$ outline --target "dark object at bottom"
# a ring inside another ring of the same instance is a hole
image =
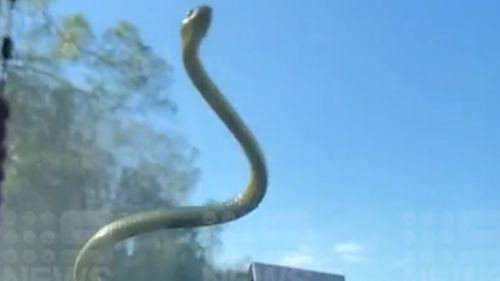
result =
[[[9,117],[9,105],[7,101],[4,97],[0,96],[0,208],[2,207],[3,199],[3,183],[5,175],[4,168],[4,164],[7,158],[7,149],[6,145],[7,129],[7,121]]]
[[[251,281],[345,281],[345,277],[341,275],[323,272],[307,270],[298,268],[268,264],[253,262],[255,263],[251,263],[250,268]]]

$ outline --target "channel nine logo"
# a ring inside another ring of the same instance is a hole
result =
[[[2,217],[2,222],[0,230],[1,247],[0,254],[0,281],[75,281],[73,277],[73,269],[75,258],[85,242],[101,227],[112,219],[111,213],[107,211],[67,211],[60,214],[49,212],[36,213],[32,212],[10,212],[5,213]],[[95,265],[84,267],[79,274],[78,281],[99,280],[106,281],[110,275],[109,264],[112,258],[112,249],[99,253],[99,263]]]

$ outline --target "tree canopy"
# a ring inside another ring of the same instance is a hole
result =
[[[47,280],[69,280],[76,253],[90,235],[112,219],[142,210],[157,208],[170,208],[184,203],[196,185],[200,172],[195,165],[197,151],[177,133],[161,131],[139,113],[161,112],[165,119],[175,114],[176,106],[168,90],[171,67],[142,38],[137,28],[131,22],[121,21],[97,34],[83,14],[70,14],[56,19],[50,12],[51,0],[23,0],[16,7],[15,21],[24,23],[14,28],[16,48],[15,57],[9,69],[9,78],[5,95],[10,105],[11,116],[8,126],[8,160],[5,166],[6,174],[0,246],[2,254],[0,262],[0,280],[22,280],[23,274],[45,274]],[[109,280],[201,280],[209,276],[220,276],[228,271],[215,269],[211,256],[219,242],[220,226],[207,229],[188,229],[161,231],[141,236],[115,246],[109,264]],[[83,225],[88,227],[75,234],[74,226]],[[100,220],[92,222],[92,214]],[[33,273],[38,268],[44,272]]]

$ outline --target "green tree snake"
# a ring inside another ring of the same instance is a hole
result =
[[[144,233],[162,229],[182,228],[207,226],[225,223],[242,217],[254,210],[262,200],[266,192],[268,181],[268,174],[263,154],[256,140],[248,128],[209,77],[201,63],[198,54],[199,47],[209,28],[212,17],[212,9],[208,6],[203,5],[189,11],[183,20],[181,28],[182,56],[184,66],[189,77],[196,88],[205,100],[227,127],[239,143],[248,159],[250,166],[250,179],[245,189],[237,196],[231,200],[208,206],[187,206],[170,209],[153,210],[143,212],[119,219],[103,227],[90,238],[78,254],[74,266],[73,272],[75,280],[82,280],[81,271],[98,259],[100,250],[111,247],[117,243],[131,237]]]

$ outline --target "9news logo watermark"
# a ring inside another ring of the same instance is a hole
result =
[[[403,271],[403,281],[445,281],[449,280],[466,281],[500,281],[500,210],[493,211],[465,211],[417,212],[407,211],[402,216],[403,233],[402,233],[404,254],[400,264]]]
[[[112,217],[110,213],[105,211],[67,211],[57,215],[50,212],[36,213],[27,211],[20,213],[10,211],[3,214],[0,235],[2,249],[0,249],[0,280],[5,281],[74,281],[73,274],[73,267],[76,256],[87,239],[100,227],[109,222]],[[93,280],[98,276],[104,281],[110,272],[107,265],[112,260],[111,251],[101,254],[100,264],[83,269],[78,281]]]

